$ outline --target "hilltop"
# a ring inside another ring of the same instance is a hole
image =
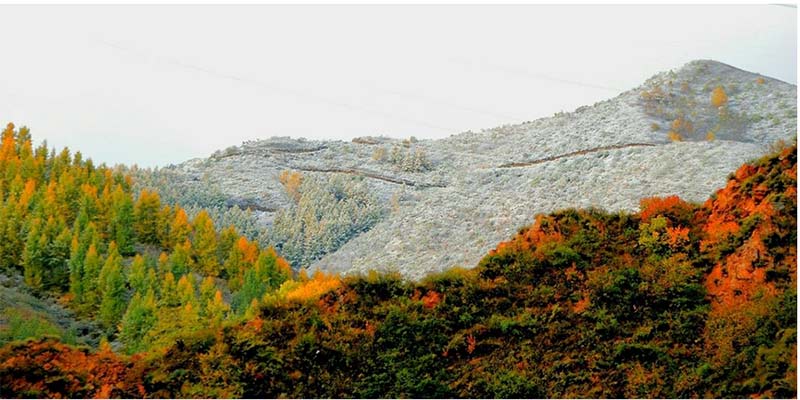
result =
[[[673,71],[657,74],[640,86],[611,99],[547,118],[475,132],[466,132],[439,140],[393,139],[382,137],[361,137],[348,142],[276,138],[249,142],[217,152],[211,158],[191,160],[158,172],[188,191],[215,188],[225,204],[249,208],[255,213],[254,224],[263,234],[264,244],[273,244],[298,267],[354,274],[372,269],[398,271],[405,277],[416,278],[457,265],[472,266],[497,243],[531,222],[532,214],[572,207],[596,207],[611,211],[636,211],[642,197],[678,195],[690,202],[700,202],[724,184],[727,174],[743,163],[766,153],[775,141],[793,139],[797,128],[796,86],[713,61],[703,60],[689,63]],[[360,224],[325,233],[326,246],[303,254],[302,243],[282,247],[282,239],[312,233],[334,223],[317,221],[310,226],[289,225],[286,220],[320,219],[320,210],[310,203],[301,208],[286,187],[286,171],[302,174],[306,181],[355,180],[366,205],[337,219],[369,214]],[[275,218],[296,208],[307,213],[285,215],[277,228]]]

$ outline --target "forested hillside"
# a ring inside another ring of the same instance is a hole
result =
[[[175,336],[243,317],[250,307],[254,307],[265,293],[276,290],[293,275],[289,265],[270,248],[261,248],[231,227],[217,229],[208,214],[200,209],[191,220],[183,208],[163,205],[158,193],[142,190],[134,197],[131,177],[104,165],[97,166],[77,152],[73,154],[67,149],[57,152],[43,144],[33,149],[29,130],[9,124],[3,132],[0,149],[0,274],[8,278],[23,275],[26,288],[19,289],[45,299],[54,299],[84,321],[82,329],[110,342],[114,349],[127,353],[139,352],[156,345],[169,345]],[[71,338],[87,332],[65,331],[28,305],[4,304],[0,318],[0,340],[51,334]],[[8,294],[19,300],[24,295]]]
[[[463,397],[796,397],[796,217],[797,183],[796,144],[740,168],[716,194],[703,204],[687,203],[676,197],[642,199],[640,213],[569,209],[536,216],[536,222],[490,252],[474,269],[451,269],[416,282],[381,273],[341,278],[320,274],[289,280],[282,259],[227,231],[217,234],[202,214],[190,223],[180,211],[159,206],[156,195],[131,197],[129,181],[110,170],[65,154],[48,156],[46,150],[26,151],[27,131],[6,129],[2,157],[4,213],[19,213],[4,219],[4,232],[22,233],[6,267],[24,269],[27,282],[43,291],[67,294],[63,301],[111,328],[119,323],[127,357],[103,344],[97,353],[48,338],[13,342],[0,349],[0,394],[4,397]],[[226,289],[233,291],[233,311],[227,311]],[[122,312],[122,299],[132,295],[129,308]],[[224,288],[213,277],[228,278]]]

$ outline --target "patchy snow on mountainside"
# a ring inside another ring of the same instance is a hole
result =
[[[702,201],[723,185],[728,174],[743,163],[766,153],[773,142],[795,138],[797,126],[796,86],[712,61],[694,61],[677,70],[658,74],[639,87],[602,102],[548,118],[476,132],[466,132],[439,140],[398,140],[380,137],[357,138],[350,142],[276,138],[250,142],[215,153],[211,158],[191,160],[170,169],[192,182],[208,181],[219,187],[232,203],[256,209],[265,228],[269,229],[277,211],[293,204],[278,179],[282,171],[296,171],[323,179],[336,175],[357,176],[388,211],[380,222],[312,264],[310,268],[345,273],[357,273],[372,270],[395,270],[412,279],[456,265],[471,267],[497,243],[507,239],[521,227],[532,223],[535,214],[570,207],[597,207],[609,210],[637,210],[640,198],[676,194],[689,201]]]

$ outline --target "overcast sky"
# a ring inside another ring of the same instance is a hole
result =
[[[0,64],[0,120],[30,126],[35,139],[81,151],[97,161],[151,166],[175,163],[251,139],[284,136],[349,140],[362,135],[432,138],[540,118],[606,99],[638,85],[654,73],[678,67],[692,59],[709,58],[796,84],[797,64],[797,9],[779,6],[176,6],[5,6],[0,6],[0,42],[3,55]]]

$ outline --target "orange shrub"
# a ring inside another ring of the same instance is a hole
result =
[[[643,221],[647,221],[655,216],[669,213],[679,215],[690,214],[692,210],[692,206],[675,195],[662,198],[658,197],[645,198],[640,201],[640,216]]]
[[[339,276],[326,274],[318,270],[309,280],[302,282],[296,287],[289,291],[286,295],[286,299],[292,301],[305,301],[318,298],[322,295],[341,286],[341,280]]]
[[[728,100],[728,97],[723,87],[718,85],[711,93],[711,104],[715,107],[720,107],[726,104]]]
[[[295,201],[299,201],[300,195],[299,188],[302,183],[303,179],[303,175],[298,172],[292,172],[287,170],[283,170],[279,176],[279,181],[284,187],[288,195],[294,199]]]

